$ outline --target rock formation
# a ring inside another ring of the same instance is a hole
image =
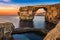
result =
[[[9,37],[10,39],[12,35],[11,35],[14,29],[14,25],[12,23],[8,22],[4,23],[0,23],[0,39],[5,38],[3,39],[9,40]]]
[[[49,32],[48,33],[44,39],[45,40],[57,40],[59,38],[60,40],[60,21],[59,21],[55,28],[54,28]]]
[[[41,8],[44,8],[42,9],[46,10],[45,16],[45,20],[49,22],[51,22],[55,24],[57,24],[58,20],[59,18],[60,20],[60,4],[55,4],[53,5],[44,5],[32,6],[28,6],[20,7],[18,14],[20,19],[26,20],[27,18],[27,20],[30,19],[28,20],[32,19],[33,21],[34,15],[35,15],[37,10]],[[22,8],[22,9],[21,10],[21,8]]]
[[[31,21],[34,19],[34,14],[33,16],[32,10],[33,10],[31,6],[27,6],[25,7],[20,7],[18,14],[20,19],[20,20],[24,20]]]

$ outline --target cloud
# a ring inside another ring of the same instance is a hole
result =
[[[0,0],[0,2],[11,2],[11,0]]]
[[[24,6],[29,6],[27,4],[23,4],[13,3],[8,3],[0,2],[0,6],[15,6],[19,7]]]
[[[5,2],[10,2],[12,0],[2,0]]]
[[[19,10],[20,6],[17,4],[8,4],[1,2],[0,5],[0,15],[17,15],[17,13]]]
[[[0,6],[21,6],[18,4],[12,4],[1,2],[0,1]]]

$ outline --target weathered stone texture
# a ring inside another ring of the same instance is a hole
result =
[[[45,40],[57,40],[55,39],[60,38],[60,21],[59,21],[55,28],[54,28],[49,32],[48,33],[44,39]]]
[[[0,31],[1,29],[0,33],[0,35],[1,33],[0,38],[4,38],[6,39],[11,38],[12,35],[11,35],[14,29],[14,25],[12,23],[6,22],[8,23],[0,23],[0,29],[1,27]],[[1,37],[1,36],[2,36],[3,37]]]
[[[32,7],[28,6],[24,7],[20,7],[18,14],[20,19],[21,20],[25,20],[30,21],[31,20],[32,21],[34,17],[34,16],[32,12],[33,8],[32,10]]]
[[[38,9],[43,8],[46,10],[45,19],[46,21],[51,22],[55,24],[57,24],[57,23],[60,19],[60,4],[55,4],[53,5],[42,5],[34,6],[30,6],[20,7],[18,14],[20,19],[25,20],[26,20],[30,19],[28,20],[32,19],[33,20],[35,14]]]

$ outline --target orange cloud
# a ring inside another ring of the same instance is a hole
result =
[[[17,15],[17,13],[19,9],[19,7],[17,6],[0,6],[0,15]]]

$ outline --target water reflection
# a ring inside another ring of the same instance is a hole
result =
[[[14,24],[15,28],[25,28],[25,27],[38,28],[38,29],[46,29],[46,30],[50,31],[51,29],[53,29],[55,26],[53,23],[48,23],[48,22],[45,22],[45,17],[44,16],[35,16],[33,21],[19,21],[19,19],[18,16],[0,16],[0,22],[2,22],[3,21],[4,22],[4,21],[8,21]],[[25,39],[27,35],[27,34],[26,35],[25,34],[17,34],[12,36],[12,39],[11,40],[16,40],[19,39],[19,40]],[[39,36],[37,37],[37,36],[35,36],[35,34],[33,33],[34,36],[32,36],[32,34],[29,34],[27,38],[29,37],[29,38],[32,38],[33,39],[33,37],[35,37],[37,39],[37,38],[40,38],[39,40],[41,39],[41,36]],[[31,36],[29,37],[29,35]],[[45,30],[42,30],[45,31]],[[21,39],[21,38],[23,38]],[[29,40],[30,40],[30,39]],[[35,39],[34,39],[35,40]]]
[[[19,27],[22,28],[28,27],[33,28],[34,26],[34,22],[32,21],[20,21],[19,23]]]
[[[26,33],[24,34],[17,34],[13,35],[14,39],[12,40],[43,40],[43,37],[40,36],[33,33]]]
[[[16,34],[12,36],[14,37],[10,40],[43,40],[43,37],[41,36],[39,36],[33,33],[27,33],[23,34]],[[20,24],[19,24],[21,28],[30,27],[34,28],[34,24],[33,21],[20,21]],[[55,27],[55,24],[47,22],[45,22],[45,26],[44,27],[46,28],[43,28],[49,31]],[[28,24],[28,25],[27,26],[27,24]]]

